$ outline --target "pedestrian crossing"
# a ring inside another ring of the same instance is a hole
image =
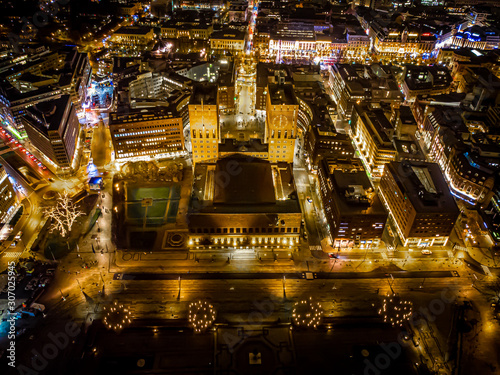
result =
[[[22,252],[6,252],[2,254],[4,256],[2,257],[11,258],[16,258],[21,256],[22,254]]]
[[[322,249],[321,245],[316,245],[314,246],[310,245],[309,248],[311,250],[321,251]]]

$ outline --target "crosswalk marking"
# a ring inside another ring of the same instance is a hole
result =
[[[311,245],[309,246],[310,250],[322,250],[322,247],[319,245],[311,246]]]
[[[2,254],[4,255],[2,256],[7,257],[17,257],[21,256],[22,252],[6,252]]]

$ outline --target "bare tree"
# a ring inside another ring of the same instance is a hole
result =
[[[46,209],[45,212],[46,215],[54,221],[51,227],[51,231],[55,230],[59,231],[62,237],[66,237],[69,233],[76,219],[83,214],[71,199],[66,191],[61,194],[60,192],[55,205]]]

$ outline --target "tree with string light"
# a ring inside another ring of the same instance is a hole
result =
[[[52,225],[50,229],[52,231],[56,230],[60,233],[62,237],[66,237],[70,232],[75,221],[78,217],[83,215],[83,212],[80,211],[77,206],[72,200],[66,190],[62,194],[60,193],[55,205],[48,208],[44,211],[45,215],[52,219]]]

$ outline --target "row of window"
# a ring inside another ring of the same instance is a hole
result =
[[[283,227],[279,228],[275,227],[275,228],[270,227],[268,228],[247,228],[191,228],[190,231],[192,233],[215,233],[222,234],[220,233],[229,234],[237,234],[244,233],[242,234],[251,233],[298,233],[300,228],[295,227],[293,228],[289,227],[287,228]]]

